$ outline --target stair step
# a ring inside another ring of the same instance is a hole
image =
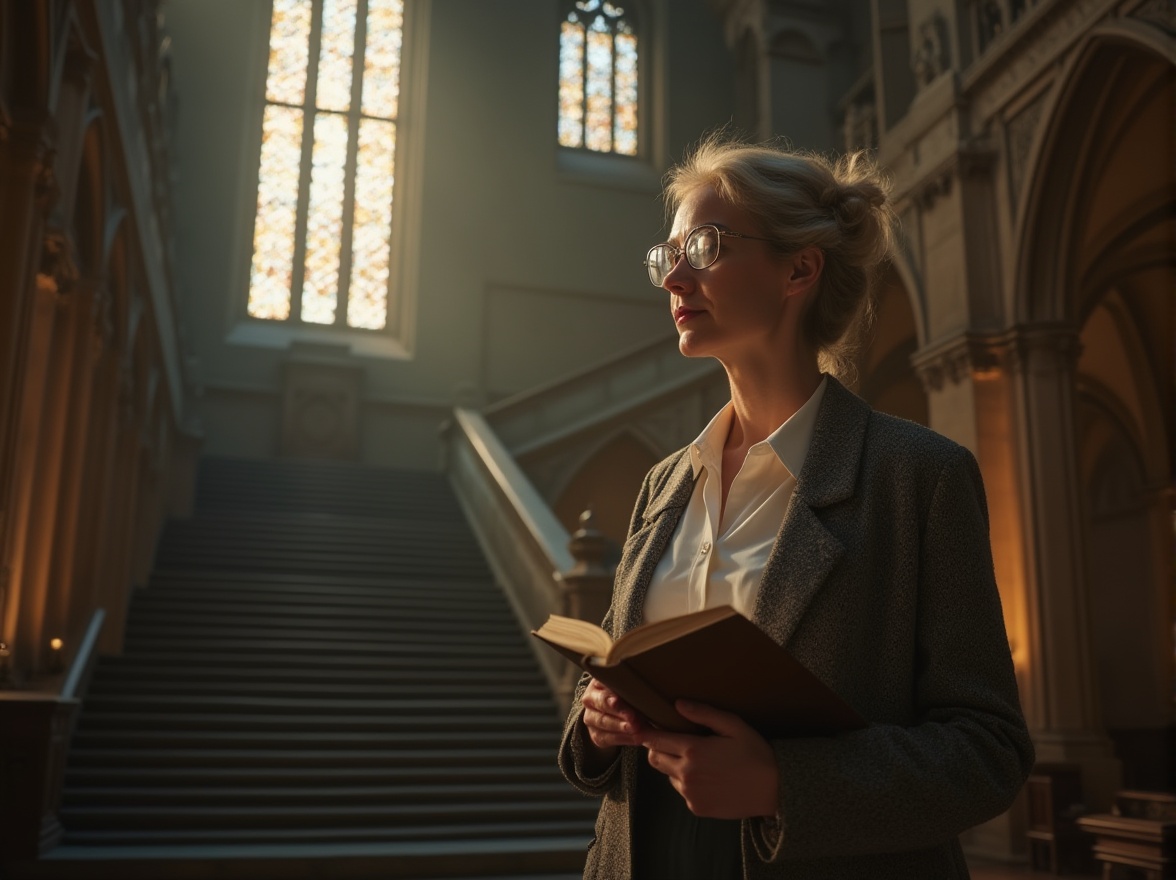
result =
[[[401,805],[425,809],[447,804],[492,804],[530,802],[567,801],[567,784],[561,779],[547,781],[397,785],[316,785],[312,786],[214,787],[195,786],[175,787],[122,785],[97,787],[71,786],[63,800],[63,808],[72,810],[133,808],[200,809],[231,803],[235,809],[342,809],[391,808]]]
[[[157,735],[164,731],[193,733],[199,731],[268,733],[273,737],[285,740],[291,732],[306,733],[326,732],[367,734],[422,733],[435,734],[465,732],[470,735],[493,730],[535,732],[546,730],[554,737],[553,713],[542,706],[510,717],[474,716],[464,712],[425,714],[397,717],[383,715],[334,715],[279,713],[265,714],[226,711],[218,713],[172,712],[91,712],[81,717],[78,731],[142,730]]]
[[[200,772],[216,771],[231,772],[241,770],[259,773],[269,768],[310,772],[362,771],[366,773],[377,773],[383,770],[443,766],[459,772],[476,774],[495,767],[529,767],[554,768],[551,744],[549,738],[539,746],[487,745],[471,748],[467,739],[446,748],[429,748],[406,743],[397,748],[247,748],[151,747],[118,748],[76,747],[70,751],[70,771],[133,766],[146,775],[163,771],[181,773],[188,767]]]
[[[586,849],[591,830],[582,818],[557,820],[533,819],[524,824],[505,822],[469,822],[458,824],[414,825],[407,827],[382,826],[347,828],[322,828],[311,831],[314,841],[321,843],[369,842],[406,840],[413,841],[441,841],[535,837],[573,837],[582,851]],[[222,829],[212,835],[207,831],[196,829],[114,831],[104,830],[70,832],[71,843],[75,845],[99,846],[154,845],[189,845],[205,843],[244,842],[255,844],[307,843],[308,829],[268,829]]]
[[[96,717],[117,713],[140,714],[147,712],[168,716],[187,713],[237,715],[282,714],[288,717],[301,717],[304,713],[331,714],[336,721],[343,717],[368,718],[400,718],[411,714],[444,717],[460,715],[478,723],[508,723],[515,718],[537,715],[551,721],[555,707],[550,698],[532,700],[478,696],[472,698],[468,693],[459,698],[376,699],[355,699],[333,698],[174,695],[124,696],[94,695],[87,700]],[[504,717],[493,720],[482,717],[500,711]]]
[[[455,803],[423,803],[328,806],[278,806],[270,804],[263,809],[235,806],[170,806],[166,805],[77,807],[63,805],[59,813],[63,824],[72,830],[132,827],[147,829],[183,828],[230,829],[303,828],[365,826],[382,823],[404,826],[475,822],[486,819],[488,806],[487,802],[466,801]],[[588,800],[570,801],[565,798],[492,803],[492,813],[498,820],[528,823],[538,818],[566,820],[591,817],[597,806]]]
[[[72,740],[76,748],[155,749],[221,748],[235,750],[255,748],[268,748],[279,750],[321,749],[333,747],[341,749],[376,750],[387,748],[421,749],[445,745],[460,747],[475,741],[481,746],[507,748],[547,748],[554,761],[554,739],[550,729],[479,730],[475,738],[469,730],[384,731],[318,730],[286,730],[279,739],[270,731],[248,730],[196,730],[89,729],[85,724],[86,718],[84,714]]]
[[[409,655],[407,661],[404,653],[386,652],[382,655],[360,654],[345,656],[328,653],[269,653],[263,654],[228,653],[208,650],[206,645],[205,650],[139,650],[116,659],[124,662],[130,668],[183,666],[195,670],[205,667],[211,670],[239,671],[251,674],[261,674],[273,670],[287,670],[378,671],[411,668],[415,655]],[[520,650],[517,654],[477,655],[477,667],[484,670],[491,669],[535,672],[534,654]],[[456,670],[471,668],[469,656],[453,656],[458,652],[433,654],[427,658],[427,668],[435,670]]]
[[[78,767],[75,763],[66,775],[73,795],[86,796],[95,790],[116,787],[131,789],[186,788],[195,784],[222,792],[236,788],[292,789],[322,785],[379,787],[445,784],[525,783],[563,781],[550,759],[544,764],[502,763],[481,767],[472,765],[452,766],[442,755],[430,763],[419,762],[415,765],[378,768],[370,766],[318,767],[289,764],[270,768],[213,766],[187,767],[162,766],[144,767],[132,759],[123,764],[113,763],[98,767]]]
[[[89,689],[87,700],[137,698],[154,701],[161,696],[247,698],[295,696],[318,700],[341,699],[353,701],[385,700],[456,699],[467,697],[471,691],[470,683],[453,677],[449,682],[422,682],[409,679],[410,683],[378,681],[366,684],[350,682],[343,678],[319,684],[312,682],[283,683],[263,679],[254,681],[162,680],[114,680],[108,675]],[[506,700],[513,699],[551,703],[550,692],[541,681],[507,682],[492,679],[476,688],[480,697]]]

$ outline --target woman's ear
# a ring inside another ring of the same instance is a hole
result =
[[[814,245],[800,250],[790,258],[791,267],[787,282],[787,296],[805,295],[815,290],[824,266],[824,254],[822,250]]]

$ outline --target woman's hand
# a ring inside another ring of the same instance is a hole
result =
[[[610,764],[621,746],[638,746],[651,729],[642,717],[599,681],[592,678],[580,699],[584,708],[582,717],[591,742],[597,750],[600,764]]]
[[[650,729],[641,742],[649,751],[648,761],[652,767],[667,776],[694,815],[707,818],[736,819],[775,815],[777,809],[779,784],[777,763],[770,744],[738,716],[705,705],[679,700],[675,706],[684,717],[713,730],[714,736],[698,736]]]

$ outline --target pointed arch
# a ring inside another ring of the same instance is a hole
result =
[[[574,466],[568,469],[562,483],[555,487],[553,510],[569,532],[574,531],[580,514],[590,505],[593,510],[595,527],[619,546],[626,536],[633,505],[645,475],[663,456],[654,444],[633,427],[627,426],[601,437],[593,446],[587,448]]]
[[[926,392],[911,363],[911,358],[920,346],[917,316],[909,291],[897,271],[892,266],[880,285],[876,308],[876,318],[870,340],[858,358],[858,393],[875,408],[922,424],[928,424],[929,418]]]
[[[108,219],[107,215],[109,178],[104,117],[99,111],[93,111],[87,118],[82,139],[82,150],[73,206],[70,211],[70,221],[81,270],[85,275],[98,275],[103,270],[108,237],[107,233]]]
[[[1098,123],[1115,112],[1114,97],[1143,73],[1155,78],[1171,77],[1171,69],[1176,63],[1176,39],[1138,21],[1120,20],[1099,26],[1088,33],[1058,75],[1044,114],[1045,121],[1031,149],[1027,167],[1033,169],[1016,216],[1013,240],[1020,242],[1016,263],[1013,312],[1018,323],[1070,321],[1077,324],[1076,304],[1065,295],[1076,282],[1070,270],[1075,239],[1084,218],[1075,201],[1082,197],[1083,187],[1075,185],[1090,169],[1100,148],[1111,144]]]

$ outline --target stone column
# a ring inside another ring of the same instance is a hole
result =
[[[28,578],[36,565],[30,554],[30,542],[38,539],[33,522],[38,493],[43,488],[38,483],[41,463],[45,461],[43,427],[49,409],[45,404],[49,386],[54,330],[65,295],[77,276],[69,255],[68,242],[59,232],[51,231],[45,235],[40,271],[36,275],[35,301],[27,335],[24,361],[19,367],[21,386],[18,390],[20,406],[14,422],[15,434],[12,452],[6,463],[12,468],[9,514],[5,522],[2,551],[11,578],[6,599],[6,627],[10,635],[7,639],[13,652],[13,664],[18,676],[34,674],[44,666],[44,646],[40,645],[44,599],[39,587]]]
[[[15,635],[15,582],[12,530],[18,526],[15,508],[18,493],[20,412],[30,380],[27,370],[28,351],[37,343],[32,331],[33,317],[39,301],[53,298],[52,290],[40,296],[37,277],[44,217],[54,194],[53,155],[45,125],[24,122],[0,127],[0,256],[0,641],[12,645]]]
[[[1108,809],[1122,772],[1102,725],[1092,652],[1084,534],[1083,495],[1076,453],[1075,370],[1080,347],[1076,330],[1066,325],[1041,325],[1019,328],[1009,341],[1015,371],[1017,417],[1016,440],[1025,478],[1023,495],[1026,518],[1026,565],[1028,630],[1032,641],[1025,711],[1033,728],[1039,762],[1074,762],[1081,766],[1084,797],[1088,808]]]
[[[939,345],[920,351],[912,358],[928,396],[929,426],[970,449],[976,457],[984,480],[995,575],[1022,700],[1026,696],[1028,644],[1024,566],[1024,532],[1021,526],[1021,496],[1015,447],[1011,440],[1014,415],[1012,375],[992,342],[978,335],[964,333]],[[1007,812],[967,832],[962,839],[967,851],[1001,859],[1020,857],[1024,853],[1028,811],[1022,798]]]
[[[110,512],[114,509],[116,493],[114,448],[118,422],[119,353],[112,348],[112,334],[108,333],[103,337],[103,346],[95,370],[95,386],[90,421],[86,436],[86,457],[83,498],[85,507],[80,513],[81,519],[77,541],[76,590],[84,591],[88,598],[83,601],[89,607],[106,607],[109,622],[115,609],[103,605],[104,597],[100,589],[104,582],[103,551],[110,525]]]
[[[104,332],[102,326],[108,295],[101,283],[87,279],[79,284],[75,296],[72,338],[67,341],[74,353],[69,378],[69,409],[62,452],[61,478],[54,535],[54,553],[49,573],[50,595],[48,626],[68,639],[76,639],[87,623],[87,615],[91,607],[88,595],[78,593],[75,575],[81,550],[78,540],[84,497],[86,455],[90,440],[89,428],[95,387],[95,372],[101,358]],[[89,516],[95,516],[99,510],[91,510]]]
[[[114,439],[110,519],[102,537],[100,570],[102,579],[100,607],[107,608],[109,616],[101,637],[100,652],[105,653],[121,653],[126,620],[125,615],[128,594],[131,589],[131,565],[141,466],[140,450],[143,415],[136,405],[135,383],[130,363],[123,362],[119,378],[117,427]]]

